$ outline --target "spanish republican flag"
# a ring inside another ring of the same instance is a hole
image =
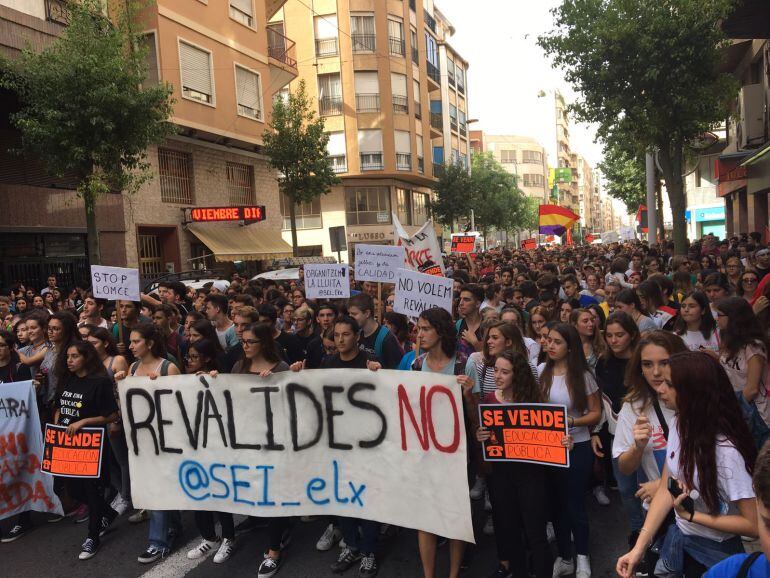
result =
[[[579,220],[580,216],[574,213],[568,209],[557,205],[539,205],[539,233],[545,235],[563,235],[565,231],[571,228],[573,224]]]

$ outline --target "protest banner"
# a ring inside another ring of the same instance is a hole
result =
[[[524,250],[532,250],[537,248],[537,239],[533,238],[528,238],[530,239],[525,239],[521,241],[521,248]]]
[[[31,381],[0,383],[0,519],[8,518],[29,510],[62,515],[63,511],[58,496],[54,493],[52,477],[42,475],[40,458],[43,454],[43,442],[37,408],[35,389]]]
[[[46,424],[44,439],[45,443],[41,471],[56,476],[82,478],[98,478],[101,473],[101,463],[105,434],[103,428],[80,428],[74,435],[70,436],[66,433],[67,426]]]
[[[308,299],[325,299],[348,298],[350,294],[349,269],[348,264],[305,264],[304,271],[305,292]]]
[[[451,314],[452,308],[453,279],[444,277],[417,272],[402,268],[398,270],[394,307],[394,311],[416,319],[423,310],[433,307],[439,307],[445,309]]]
[[[482,444],[484,461],[508,461],[532,463],[561,467],[569,467],[569,453],[560,441],[567,433],[566,407],[562,405],[546,404],[479,404],[480,424],[492,432],[490,439]]]
[[[354,268],[356,281],[362,281],[394,283],[397,275],[397,269],[404,267],[405,255],[404,246],[355,244]]]
[[[112,300],[119,300],[140,301],[139,277],[139,273],[138,269],[103,266],[99,265],[91,265],[91,272],[92,290],[94,297]]]
[[[478,233],[451,233],[451,253],[470,253],[474,251]]]
[[[395,244],[405,248],[405,268],[413,270],[420,270],[426,265],[438,265],[441,269],[441,275],[445,274],[443,258],[434,228],[432,219],[426,222],[414,235],[410,235],[404,230],[395,213],[392,213]]]
[[[278,373],[265,378],[254,375],[221,374],[217,377],[187,375],[157,378],[129,377],[118,384],[128,449],[133,503],[136,508],[171,510],[206,510],[268,517],[314,515],[360,518],[431,532],[442,536],[474,542],[466,471],[466,444],[461,391],[455,377],[432,373],[329,369]]]

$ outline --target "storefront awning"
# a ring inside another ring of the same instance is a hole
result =
[[[194,223],[188,225],[188,230],[210,249],[217,261],[246,261],[280,259],[292,256],[292,247],[282,239],[279,231],[271,230],[252,225],[244,226],[230,226],[219,224],[204,224]]]
[[[743,167],[750,166],[756,163],[767,156],[770,151],[770,143],[760,149],[754,154],[744,161],[741,165]]]

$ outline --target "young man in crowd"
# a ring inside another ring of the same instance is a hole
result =
[[[205,300],[205,314],[207,318],[212,324],[217,332],[217,336],[223,349],[227,351],[238,343],[233,323],[228,314],[228,305],[226,296],[221,294],[210,294]]]
[[[331,303],[324,303],[319,306],[316,315],[316,325],[318,329],[318,335],[308,342],[305,368],[310,369],[320,368],[324,354],[323,339],[323,335],[329,327],[331,327],[334,320],[337,315],[337,307]]]
[[[257,309],[259,317],[258,322],[267,324],[272,327],[274,339],[279,348],[279,356],[288,363],[292,364],[303,359],[303,351],[301,343],[294,334],[277,329],[277,312],[274,306],[267,304],[262,304]]]
[[[80,326],[87,325],[91,325],[104,328],[109,330],[109,324],[103,316],[103,308],[107,301],[105,299],[95,298],[92,294],[88,294],[84,300],[82,312],[82,320],[79,324]]]
[[[403,352],[395,336],[385,327],[379,324],[375,319],[374,304],[372,297],[365,293],[361,293],[350,298],[348,304],[349,315],[356,321],[361,329],[360,348],[376,360],[386,369],[397,369],[402,357]]]
[[[456,324],[457,335],[461,338],[458,347],[468,356],[475,351],[481,351],[483,344],[483,333],[481,326],[480,306],[483,300],[484,295],[480,286],[476,284],[466,284],[460,290],[458,309],[458,314],[460,318]]]
[[[40,295],[44,295],[49,292],[53,291],[57,286],[57,279],[55,275],[50,275],[47,279],[47,286],[40,291]]]

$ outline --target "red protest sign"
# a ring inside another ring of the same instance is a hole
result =
[[[467,234],[451,234],[451,252],[456,253],[469,253],[474,251],[477,235]]]
[[[526,239],[521,242],[521,246],[523,250],[532,250],[537,248],[537,240],[534,238],[529,238],[531,239]]]
[[[44,443],[43,459],[41,465],[41,471],[57,476],[67,477],[96,478],[100,477],[101,467],[101,459],[104,443],[104,430],[100,428],[81,428],[73,437],[66,434],[67,427],[50,424],[46,424]]]
[[[567,419],[565,406],[550,404],[479,404],[480,424],[492,433],[490,439],[483,443],[483,455],[485,461],[508,461],[532,463],[561,467],[569,467],[569,454],[560,441],[567,433]]]

